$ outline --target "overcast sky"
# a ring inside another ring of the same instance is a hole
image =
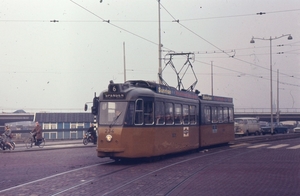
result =
[[[0,0],[0,7],[0,96],[0,112],[11,112],[20,108],[30,112],[35,111],[71,110],[82,111],[84,103],[92,100],[95,91],[98,96],[101,91],[106,89],[111,79],[116,83],[124,81],[124,67],[123,42],[125,46],[126,80],[140,79],[157,82],[158,64],[158,4],[157,0],[35,0]],[[282,110],[300,107],[300,0],[161,0],[161,38],[163,46],[162,58],[171,51],[176,52],[190,52],[195,54],[191,61],[198,80],[196,87],[202,94],[212,94],[222,96],[233,97],[235,108],[270,108],[270,37],[272,41],[273,95],[273,103],[277,103],[277,70],[279,70],[279,99]],[[177,85],[176,76],[168,65],[163,72],[164,79],[171,85]],[[187,88],[195,79],[190,69],[182,81]],[[186,60],[183,56],[177,56],[173,62],[178,71]],[[291,33],[293,40],[287,40],[288,36],[277,38]],[[256,39],[254,44],[249,43],[253,35]],[[162,66],[164,69],[166,61],[162,60]],[[211,73],[211,64],[213,64],[213,78]],[[54,20],[59,22],[49,22]],[[211,83],[213,79],[213,89]]]

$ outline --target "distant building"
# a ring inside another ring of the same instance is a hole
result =
[[[34,114],[32,113],[27,113],[23,110],[18,110],[12,113],[0,113],[0,133],[4,132],[4,127],[6,123],[18,122],[23,121],[33,121],[34,119]]]
[[[46,139],[75,139],[82,138],[83,136],[84,131],[92,125],[94,116],[90,113],[36,113],[35,121],[39,122],[43,129],[43,134]]]
[[[46,139],[79,139],[83,138],[83,134],[89,127],[93,125],[94,117],[91,113],[47,113],[43,112],[43,113],[30,114],[26,113],[10,113],[0,114],[2,132],[4,132],[4,126],[8,125],[15,134],[17,139],[22,139],[27,138],[30,131],[33,130],[36,120],[42,126],[43,132],[43,137]]]

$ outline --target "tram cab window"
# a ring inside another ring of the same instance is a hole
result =
[[[129,102],[127,112],[125,116],[125,119],[124,124],[127,125],[133,125],[134,109],[134,102]]]
[[[190,124],[189,123],[189,106],[187,105],[183,105],[182,107],[183,109],[182,111],[183,115],[182,119],[183,118],[183,120],[182,120],[184,125]]]
[[[100,102],[100,112],[99,116],[101,116],[101,118],[99,118],[99,123],[102,124],[109,124],[113,123],[115,125],[119,125],[123,124],[124,119],[127,105],[127,102]]]
[[[174,114],[173,103],[165,103],[165,119],[166,125],[170,125],[174,124]]]
[[[155,115],[156,123],[157,125],[161,125],[165,124],[165,117],[164,119],[165,113],[165,107],[164,102],[158,101],[156,101],[155,104]]]

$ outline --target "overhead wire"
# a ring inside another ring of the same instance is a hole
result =
[[[99,18],[104,22],[106,22],[111,25],[115,27],[116,28],[120,29],[126,32],[142,39],[146,41],[155,45],[159,45],[158,44],[146,38],[141,36],[126,29],[111,23],[111,21],[109,20],[104,20],[104,19],[93,12],[84,7],[77,3],[72,0],[69,0],[72,2],[83,9],[90,13],[98,18]]]
[[[216,53],[222,53],[227,55],[227,58],[230,57],[241,62],[253,65],[266,70],[271,70],[269,69],[250,62],[245,61],[236,57],[235,55],[231,55],[230,52],[226,52],[226,50],[223,50],[219,47],[198,34],[181,23],[179,22],[182,21],[196,20],[211,19],[226,18],[239,17],[252,16],[257,15],[260,13],[252,14],[235,15],[225,16],[211,17],[192,19],[177,19],[160,3],[161,7],[171,16],[173,20],[172,22],[176,22],[177,23],[188,31],[201,39],[214,47],[220,51]],[[103,21],[90,21],[92,20],[86,21],[58,21],[61,22],[105,22],[113,26],[114,27],[119,29],[146,41],[152,44],[157,45],[159,45],[157,43],[126,29],[114,24],[110,20],[106,20],[100,16],[89,10],[88,9],[72,0],[70,0],[71,2],[98,18],[102,20]],[[49,22],[48,20],[0,20],[0,21],[11,22]],[[292,10],[285,10],[275,11],[265,12],[270,14],[286,12],[300,11],[300,9],[294,9]],[[158,22],[156,21],[150,21],[128,20],[114,20],[114,22]],[[243,73],[233,70],[218,66],[220,68],[230,71],[234,72]],[[287,53],[295,51],[300,50],[300,49],[298,49],[294,50],[287,51],[284,53]],[[239,49],[235,49],[238,50],[243,50],[252,49],[250,48],[243,48]],[[290,76],[290,75],[282,73],[279,73],[286,76]],[[162,47],[169,50],[167,51],[172,51],[164,46]],[[263,46],[261,47],[255,47],[258,48],[263,48],[268,46]],[[258,76],[252,75],[253,77],[257,77]],[[295,78],[300,79],[300,78],[296,77],[292,77]],[[288,45],[292,45],[290,44],[285,44]],[[300,85],[296,85],[294,86],[298,86]]]
[[[258,67],[262,69],[269,70],[270,72],[270,69],[250,62],[248,62],[244,60],[237,58],[236,57],[231,55],[227,52],[226,52],[214,44],[204,38],[195,32],[179,22],[183,20],[176,19],[172,14],[171,16],[170,12],[162,5],[161,5],[166,12],[170,14],[170,16],[173,18],[173,22],[175,22],[179,24],[180,26],[184,28],[191,33],[200,38],[209,44],[216,48],[222,53],[226,54],[227,56],[239,61],[244,62],[242,63],[250,64],[254,66]],[[285,83],[281,82],[282,84],[289,85],[293,86],[300,87],[300,85],[291,84],[289,83]],[[287,10],[290,11],[299,11],[300,9],[296,9],[294,10]],[[290,75],[282,73],[279,74],[283,75],[290,76]],[[280,12],[280,11],[278,11],[273,12],[275,13]],[[300,79],[300,78],[296,77],[293,77],[299,79]],[[281,11],[282,13],[283,12],[285,11]],[[224,67],[223,69],[225,69]],[[231,71],[233,71],[232,69]],[[253,74],[252,76],[254,76]]]
[[[217,19],[229,18],[240,17],[244,17],[260,15],[269,14],[281,13],[285,12],[289,12],[300,11],[300,9],[294,9],[290,10],[283,10],[275,11],[265,12],[261,12],[253,14],[254,13],[248,14],[233,15],[223,16],[207,17],[202,18],[186,19],[182,19],[179,21],[191,21],[200,20]]]

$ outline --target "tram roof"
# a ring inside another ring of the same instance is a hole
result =
[[[124,99],[126,95],[125,92],[127,89],[134,88],[150,89],[153,92],[163,95],[167,95],[186,98],[200,100],[198,99],[209,101],[213,101],[224,102],[233,103],[233,99],[231,98],[218,96],[204,95],[198,96],[198,92],[197,91],[195,92],[183,90],[177,90],[176,88],[169,86],[160,84],[153,82],[141,80],[130,80],[123,83],[115,83],[111,82],[108,87],[108,91],[104,93],[104,97],[107,98],[112,99],[110,98],[119,99]]]
[[[198,95],[194,92],[182,90],[177,90],[177,89],[173,87],[155,83],[156,82],[152,82],[141,80],[130,80],[123,83],[110,83],[107,92],[105,92],[105,98],[110,98],[123,99],[125,96],[125,91],[130,88],[134,88],[149,89],[153,92],[163,95],[167,95],[181,97],[193,99],[199,99]]]

